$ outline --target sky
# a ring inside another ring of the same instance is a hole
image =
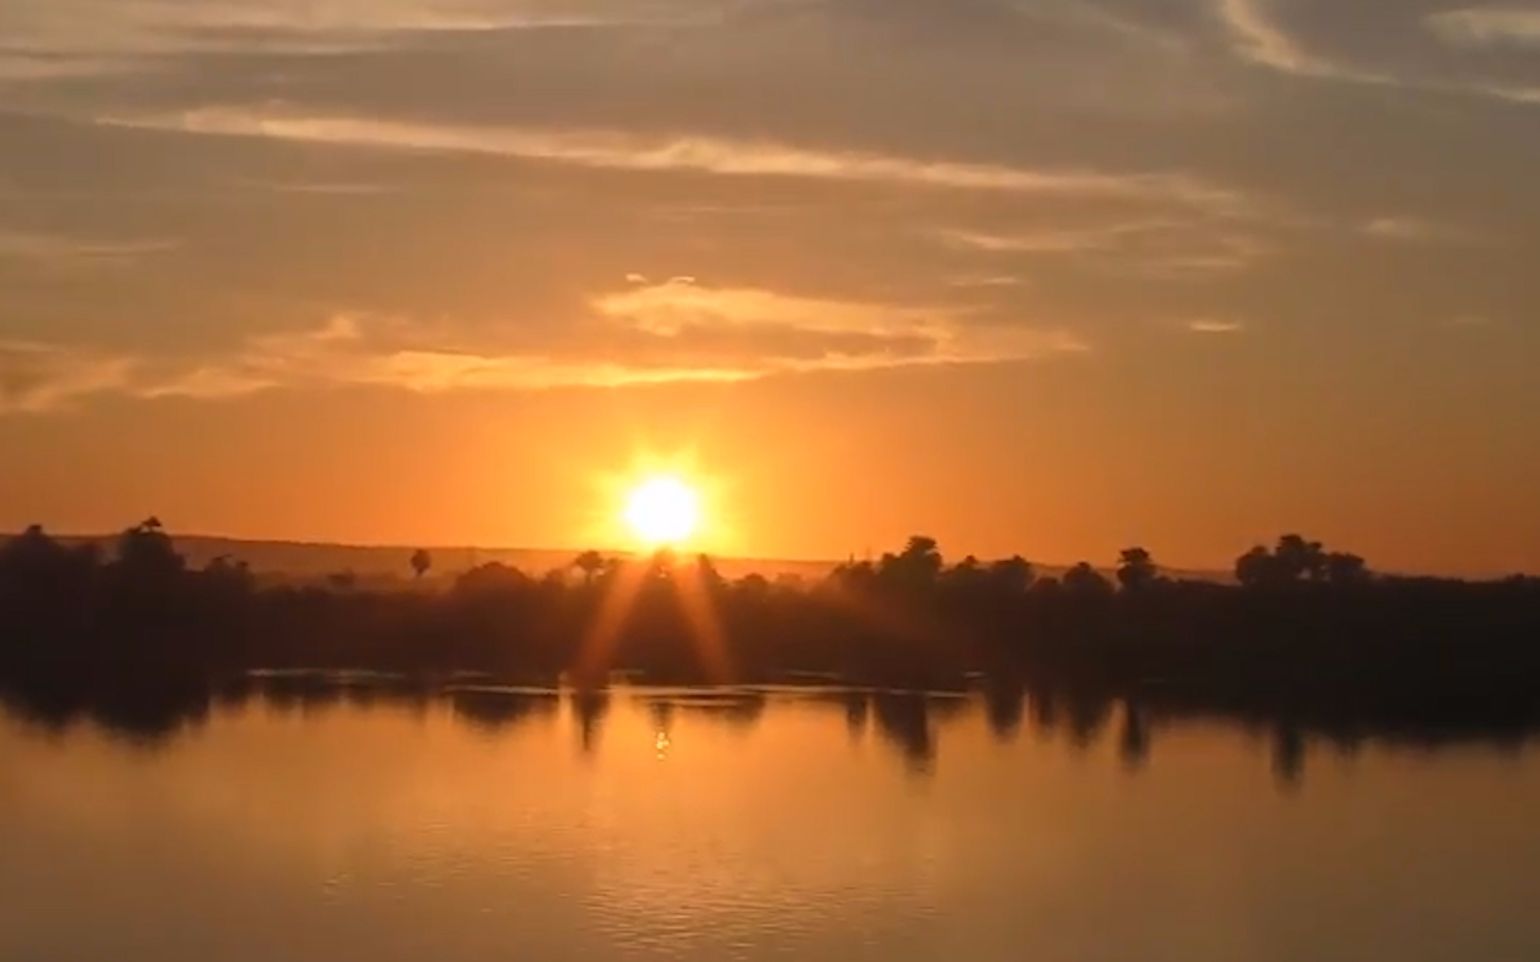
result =
[[[758,557],[839,558],[892,548],[914,531],[937,536],[945,553],[1107,563],[1136,543],[1170,566],[1224,568],[1248,546],[1296,529],[1387,569],[1485,575],[1540,568],[1540,4],[1416,0],[126,0],[9,0],[0,13],[0,529],[114,530],[154,512],[174,531],[323,541],[573,547],[615,542],[616,486],[645,464],[677,465],[708,492],[702,549]]]

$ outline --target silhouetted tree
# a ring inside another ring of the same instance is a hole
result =
[[[889,553],[883,555],[877,570],[879,580],[897,589],[909,588],[914,589],[934,585],[943,567],[943,561],[935,539],[927,536],[916,535],[909,538],[904,550],[896,555]]]
[[[1282,574],[1292,581],[1308,578],[1312,580],[1320,580],[1323,574],[1326,560],[1321,543],[1317,541],[1308,541],[1298,534],[1286,534],[1280,538],[1274,550],[1274,557],[1281,569]]]
[[[222,590],[238,593],[246,593],[252,590],[255,580],[246,561],[237,559],[227,554],[222,554],[212,559],[203,571],[204,578],[210,584]]]
[[[462,572],[454,583],[453,592],[460,596],[494,595],[503,594],[527,585],[530,579],[516,568],[497,562],[490,562]]]
[[[20,535],[0,543],[0,597],[9,597],[16,604],[32,608],[40,605],[59,604],[61,598],[84,592],[99,562],[99,550],[93,542],[68,549],[45,533],[41,525],[31,525]]]
[[[1294,584],[1304,580],[1337,584],[1348,584],[1363,580],[1368,574],[1362,558],[1346,553],[1326,553],[1320,541],[1310,541],[1297,534],[1287,534],[1280,537],[1272,552],[1260,546],[1254,547],[1237,559],[1235,570],[1237,580],[1248,587],[1279,586]]]
[[[150,580],[164,580],[173,578],[184,570],[185,561],[176,551],[172,540],[164,531],[159,519],[153,516],[124,531],[118,540],[118,564],[129,576]]]
[[[1110,596],[1113,590],[1110,582],[1100,573],[1088,563],[1082,561],[1065,572],[1062,581],[1063,589],[1073,597],[1085,600],[1099,600]]]
[[[605,558],[596,550],[585,550],[576,557],[572,564],[582,573],[585,585],[590,584],[596,576],[605,566]]]
[[[1236,579],[1244,586],[1254,588],[1276,583],[1279,579],[1278,574],[1279,569],[1271,552],[1265,547],[1258,545],[1250,549],[1236,560],[1234,571]]]
[[[938,574],[942,566],[942,559],[937,541],[933,538],[921,535],[916,535],[909,538],[904,550],[899,557],[905,563],[924,573],[931,578]]]
[[[1370,580],[1370,572],[1364,559],[1356,554],[1344,552],[1331,552],[1326,555],[1324,567],[1326,580],[1333,585],[1341,586],[1359,584]]]
[[[1120,554],[1120,563],[1116,573],[1118,581],[1125,591],[1137,591],[1146,589],[1157,580],[1158,570],[1150,553],[1141,546],[1124,549]]]
[[[980,593],[987,584],[987,575],[981,562],[974,555],[969,555],[948,569],[943,569],[940,574],[940,580],[951,591],[971,595]]]
[[[65,556],[66,550],[47,534],[41,525],[34,524],[27,527],[23,533],[0,544],[0,568],[12,571],[31,569],[49,569]]]
[[[996,589],[1004,593],[1017,594],[1024,593],[1032,584],[1035,574],[1033,566],[1018,555],[991,563],[989,570],[989,576]]]
[[[431,554],[426,549],[418,549],[410,556],[410,565],[416,578],[421,579],[432,566]]]
[[[696,557],[696,571],[700,584],[710,592],[720,592],[727,584],[726,580],[721,574],[716,564],[708,555],[701,553]]]

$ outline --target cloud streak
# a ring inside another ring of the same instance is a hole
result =
[[[1186,325],[1187,330],[1194,333],[1208,335],[1219,335],[1234,334],[1242,332],[1245,326],[1241,322],[1223,319],[1201,318],[1190,320]]]
[[[607,3],[600,0],[192,0],[45,0],[17,3],[0,10],[0,33],[13,51],[40,56],[80,53],[136,58],[185,53],[229,52],[337,53],[388,47],[403,34],[457,31],[498,31],[635,26],[693,22],[702,15],[689,4],[652,0]]]
[[[1309,52],[1293,37],[1269,19],[1258,0],[1218,0],[1217,12],[1231,32],[1235,52],[1247,61],[1292,75],[1367,84],[1397,84],[1395,78],[1383,73],[1338,63]]]
[[[654,173],[685,172],[737,177],[779,177],[873,183],[958,190],[1121,198],[1171,202],[1222,213],[1237,213],[1248,204],[1240,193],[1184,173],[1157,172],[1115,173],[1092,170],[1048,170],[1001,164],[923,159],[868,152],[832,150],[706,135],[655,137],[619,131],[449,125],[343,116],[298,116],[238,107],[222,107],[159,115],[106,117],[103,124],[211,135],[255,137],[344,146],[487,155],[563,163],[584,167]]]
[[[1087,350],[1086,344],[1067,331],[1013,326],[987,326],[966,317],[967,311],[790,296],[762,289],[706,287],[685,278],[596,298],[595,310],[611,320],[662,339],[677,339],[722,330],[764,335],[789,334],[831,347],[812,356],[761,351],[758,363],[765,374],[783,370],[805,371],[822,369],[851,370],[901,366],[1019,361]]]
[[[135,363],[131,358],[89,351],[74,350],[50,344],[27,341],[0,341],[0,413],[37,413],[55,409],[92,395],[128,388]]]
[[[1521,105],[1540,104],[1540,87],[1488,80],[1448,79],[1412,76],[1403,72],[1363,66],[1325,57],[1311,51],[1267,16],[1261,0],[1217,0],[1216,13],[1229,30],[1233,52],[1245,61],[1293,76],[1355,84],[1391,87],[1493,99]],[[1537,15],[1521,10],[1482,8],[1433,15],[1425,22],[1431,30],[1447,41],[1467,44],[1528,43],[1540,36]]]
[[[1248,61],[1286,73],[1304,76],[1378,83],[1387,82],[1382,75],[1345,68],[1305,51],[1296,40],[1269,20],[1255,0],[1219,0],[1218,13],[1232,33],[1236,52]]]
[[[129,261],[152,255],[173,252],[181,246],[179,241],[166,238],[143,237],[124,239],[110,239],[0,228],[0,258],[15,258],[50,262],[73,261]]]
[[[1430,31],[1446,42],[1461,46],[1497,46],[1540,47],[1540,10],[1509,7],[1472,7],[1430,14],[1424,21]]]
[[[423,329],[400,319],[339,313],[317,327],[250,337],[232,353],[176,362],[33,342],[0,342],[0,413],[36,413],[58,409],[97,395],[208,400],[238,398],[270,390],[384,387],[429,394],[468,390],[536,390],[749,381],[779,374],[1024,361],[1087,350],[1085,343],[1066,331],[976,324],[939,310],[790,296],[753,288],[703,288],[687,277],[594,297],[597,328],[588,330],[588,340],[537,351],[499,352],[433,344]]]
[[[946,228],[936,233],[941,242],[956,249],[1001,256],[1018,255],[1037,257],[1076,257],[1090,260],[1109,270],[1155,277],[1177,277],[1244,270],[1268,252],[1266,246],[1248,233],[1238,232],[1227,222],[1146,219],[1087,226],[1071,226],[1002,233]]]

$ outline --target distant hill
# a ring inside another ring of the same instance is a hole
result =
[[[218,536],[172,534],[177,548],[191,567],[200,568],[222,555],[245,562],[264,581],[318,581],[340,572],[352,572],[363,584],[413,580],[408,560],[418,545],[384,546],[237,539]],[[434,562],[426,580],[448,580],[477,565],[498,562],[537,576],[569,565],[579,551],[566,549],[449,547],[427,546]],[[751,558],[712,558],[723,575],[736,579],[754,572],[771,579],[788,575],[812,581],[824,577],[840,562],[829,560],[794,560]],[[1227,582],[1233,580],[1228,572],[1187,569],[1162,569],[1172,578]],[[54,536],[67,546],[94,542],[110,554],[117,535]],[[1061,576],[1069,565],[1032,562],[1039,576]],[[1101,567],[1102,573],[1112,576],[1112,567]],[[1,544],[12,535],[0,535]],[[625,552],[604,552],[624,557]]]
[[[351,572],[365,582],[412,580],[409,559],[418,546],[385,546],[254,540],[172,533],[177,548],[192,568],[201,568],[222,555],[245,562],[264,580],[311,581],[342,572]],[[427,578],[435,580],[452,578],[478,565],[499,562],[537,576],[570,565],[579,551],[562,549],[448,547],[427,546],[434,563]],[[832,570],[836,562],[713,557],[714,561],[725,576],[736,578],[755,572],[771,578],[787,575],[819,579]],[[98,544],[104,552],[111,553],[117,535],[54,536],[65,545]],[[623,557],[626,552],[604,552]],[[0,543],[12,536],[0,536]]]

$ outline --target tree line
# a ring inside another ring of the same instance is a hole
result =
[[[708,557],[619,558],[585,551],[564,568],[538,575],[496,562],[454,576],[442,590],[366,590],[342,575],[319,585],[262,585],[238,559],[224,557],[191,569],[157,518],[124,529],[113,547],[63,544],[36,526],[0,544],[0,688],[17,697],[69,705],[205,690],[262,669],[368,669],[426,681],[474,674],[502,680],[598,688],[619,670],[662,682],[833,681],[912,691],[974,684],[1077,693],[1346,730],[1377,725],[1528,731],[1540,718],[1540,580],[1520,577],[1481,582],[1375,574],[1362,558],[1292,534],[1239,556],[1232,584],[1169,577],[1142,546],[1121,551],[1110,578],[1085,561],[1053,576],[1022,558],[946,561],[935,539],[919,536],[877,559],[846,562],[822,579],[799,581],[723,577]],[[419,580],[432,566],[429,551],[402,556]]]

